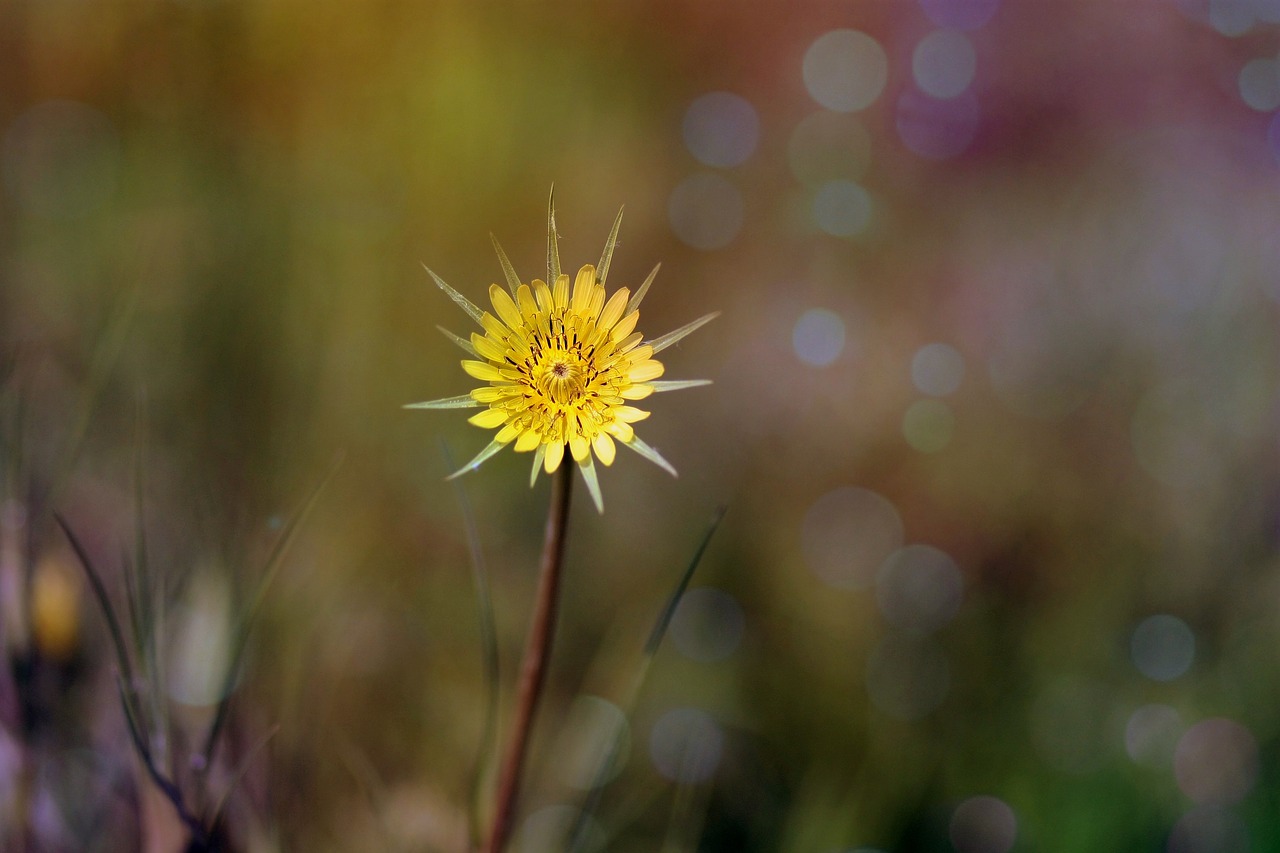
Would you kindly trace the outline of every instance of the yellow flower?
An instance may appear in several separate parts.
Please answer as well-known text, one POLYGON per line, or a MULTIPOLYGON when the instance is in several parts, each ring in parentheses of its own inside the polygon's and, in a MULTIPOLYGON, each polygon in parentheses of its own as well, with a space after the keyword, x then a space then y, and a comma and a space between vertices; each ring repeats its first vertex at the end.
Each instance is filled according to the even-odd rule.
POLYGON ((598 266, 584 265, 570 286, 570 276, 561 272, 553 201, 548 208, 548 282, 521 283, 503 249, 493 240, 509 289, 493 284, 488 291, 494 312, 482 311, 428 268, 433 280, 484 330, 465 339, 441 329, 474 358, 461 361, 467 374, 486 383, 466 395, 405 406, 432 409, 483 407, 469 422, 498 432, 490 444, 451 478, 467 473, 513 441, 515 452, 535 451, 531 486, 540 468, 552 474, 568 453, 579 466, 599 512, 604 509, 594 459, 609 466, 615 458, 615 439, 674 475, 676 470, 656 451, 637 436, 632 425, 650 414, 629 404, 655 393, 709 384, 708 380, 660 381, 665 367, 652 357, 717 316, 714 312, 666 335, 647 341, 636 330, 640 303, 658 271, 656 266, 634 295, 624 287, 607 296, 605 282, 623 214, 618 213, 598 266))

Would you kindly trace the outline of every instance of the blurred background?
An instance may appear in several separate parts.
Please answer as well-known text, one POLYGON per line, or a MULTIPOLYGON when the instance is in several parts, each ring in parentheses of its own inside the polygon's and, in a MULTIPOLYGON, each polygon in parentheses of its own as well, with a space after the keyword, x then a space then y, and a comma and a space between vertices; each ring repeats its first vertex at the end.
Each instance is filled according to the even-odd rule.
POLYGON ((401 405, 468 392, 459 352, 435 327, 469 334, 471 321, 428 279, 424 262, 477 303, 502 275, 487 235, 499 237, 522 278, 545 277, 545 201, 554 182, 565 267, 596 262, 618 207, 627 209, 609 283, 634 287, 661 261, 638 328, 654 337, 715 309, 724 315, 663 355, 668 378, 711 378, 715 385, 658 397, 639 432, 681 471, 677 480, 629 453, 604 472, 605 515, 576 495, 560 630, 513 850, 558 851, 588 796, 582 848, 618 851, 1256 851, 1280 849, 1280 338, 1280 4, 1271 0, 732 2, 557 3, 8 0, 0 3, 0 612, 6 665, 0 688, 0 850, 179 851, 186 837, 173 805, 150 780, 120 702, 129 696, 149 757, 201 816, 221 808, 219 840, 233 850, 464 850, 489 691, 466 526, 470 516, 492 587, 505 723, 534 588, 548 483, 526 488, 528 458, 504 451, 454 487, 442 477, 490 440, 457 412, 404 411, 401 405), (632 709, 623 706, 649 630, 720 504, 729 506, 632 709), (138 671, 124 684, 101 608, 54 511, 78 537, 117 613, 138 671), (239 631, 265 576, 272 577, 237 669, 239 631), (199 749, 222 699, 230 697, 216 753, 199 749), (593 774, 615 731, 621 766, 593 774), (325 481, 282 560, 272 555, 325 481))

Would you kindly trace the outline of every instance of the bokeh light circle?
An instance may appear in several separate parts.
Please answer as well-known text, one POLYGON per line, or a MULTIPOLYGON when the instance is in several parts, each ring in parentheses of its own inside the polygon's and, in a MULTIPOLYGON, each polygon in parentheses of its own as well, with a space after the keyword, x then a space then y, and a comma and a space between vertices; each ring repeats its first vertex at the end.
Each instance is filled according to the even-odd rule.
POLYGON ((625 766, 630 752, 630 727, 626 714, 615 704, 597 696, 583 695, 576 698, 570 707, 563 726, 567 743, 557 751, 556 766, 561 778, 567 785, 580 790, 587 790, 599 784, 604 784, 616 777, 625 766), (611 751, 614 751, 612 763, 607 766, 611 751))
POLYGON ((916 544, 899 549, 884 562, 878 573, 876 591, 878 607, 887 622, 909 634, 923 636, 935 632, 953 619, 959 610, 963 596, 963 578, 954 560, 941 550, 927 545, 916 544))
POLYGON ((1155 681, 1170 681, 1180 677, 1186 673, 1194 661, 1196 644, 1194 634, 1190 628, 1183 620, 1169 614, 1156 614, 1145 619, 1134 629, 1130 644, 1131 658, 1136 668, 1145 676, 1155 681))
POLYGON ((820 308, 814 308, 806 311, 798 318, 793 328, 792 339, 793 348, 798 358, 806 364, 816 367, 825 367, 836 361, 844 351, 846 337, 846 330, 844 322, 840 316, 829 310, 820 308))
POLYGON ((904 535, 903 523, 898 512, 886 498, 868 489, 849 486, 830 491, 814 502, 804 516, 801 535, 804 559, 810 571, 823 582, 840 589, 859 589, 867 587, 874 581, 877 571, 887 558, 901 547, 904 535))
POLYGON ((671 782, 698 783, 708 781, 714 774, 720 762, 724 746, 724 735, 718 724, 704 711, 693 708, 675 708, 664 713, 654 724, 651 730, 649 744, 650 758, 657 771, 671 782))
POLYGON ((882 94, 888 78, 888 60, 885 51, 875 39, 860 30, 838 29, 826 33, 813 42, 803 58, 803 77, 807 89, 814 100, 828 109, 844 112, 854 112, 870 106, 882 94))
POLYGON ((965 368, 963 356, 952 346, 941 342, 927 344, 919 349, 912 358, 911 373, 913 383, 920 392, 933 396, 947 396, 957 391, 964 376, 965 368))
POLYGON ((973 30, 983 27, 992 19, 1000 4, 1000 0, 920 0, 920 4, 926 16, 937 26, 959 30, 973 30))
POLYGON ((1180 714, 1171 706, 1159 704, 1148 704, 1135 709, 1127 721, 1124 735, 1126 752, 1134 762, 1153 767, 1171 767, 1175 748, 1184 728, 1180 714))
POLYGON ((684 141, 691 154, 701 163, 715 167, 730 167, 740 165, 750 158, 757 146, 759 134, 759 120, 756 110, 745 98, 728 92, 712 92, 696 98, 686 110, 682 126, 684 141))
POLYGON ((720 175, 705 173, 691 176, 676 186, 668 200, 668 218, 673 231, 680 240, 695 249, 710 250, 722 248, 732 242, 742 227, 744 216, 744 203, 741 193, 735 185, 720 175))
POLYGON ((804 184, 815 185, 838 179, 857 181, 864 176, 870 163, 871 151, 871 137, 861 119, 855 115, 819 109, 802 119, 793 130, 788 143, 788 163, 795 178, 804 184))
POLYGON ((952 30, 937 30, 927 35, 917 44, 912 56, 912 73, 917 87, 927 95, 940 99, 954 98, 968 89, 973 81, 976 73, 976 52, 970 40, 962 33, 952 30))
POLYGON ((902 721, 920 720, 941 705, 947 695, 950 685, 950 668, 946 658, 940 649, 926 641, 891 635, 882 639, 872 651, 867 661, 866 688, 873 704, 886 715, 902 721))
POLYGON ((1235 37, 1243 35, 1250 31, 1256 22, 1251 0, 1209 0, 1209 23, 1219 34, 1229 37, 1235 37))
POLYGON ((963 153, 975 138, 979 124, 979 109, 977 100, 970 91, 949 99, 938 99, 914 89, 908 89, 902 93, 897 103, 896 124, 899 136, 905 146, 919 156, 934 160, 945 160, 963 153))
POLYGON ((1268 144, 1273 156, 1279 164, 1280 162, 1280 111, 1272 119, 1268 127, 1266 139, 1268 144))
POLYGON ((1238 77, 1238 88, 1240 96, 1244 103, 1253 109, 1262 112, 1270 112, 1280 107, 1280 64, 1275 59, 1259 58, 1246 63, 1238 77))
POLYGON ((955 429, 955 418, 949 406, 941 401, 931 399, 917 401, 908 407, 904 415, 902 430, 904 438, 913 449, 923 453, 936 453, 946 448, 952 440, 955 429))
POLYGON ((958 853, 1008 853, 1014 846, 1017 836, 1017 820, 1013 809, 1001 799, 990 796, 974 796, 960 803, 953 812, 949 826, 949 838, 958 853))
POLYGON ((1259 771, 1259 757, 1257 741, 1248 729, 1236 721, 1225 718, 1213 718, 1193 725, 1180 738, 1174 754, 1174 770, 1179 789, 1191 800, 1199 804, 1231 805, 1240 801, 1255 787, 1259 771))
MULTIPOLYGON (((568 847, 569 837, 581 813, 579 807, 563 804, 556 804, 543 807, 529 814, 522 823, 514 847, 520 853, 561 853, 568 847)), ((583 846, 589 849, 602 849, 608 838, 605 831, 594 818, 588 817, 581 829, 583 846)))
POLYGON ((816 191, 813 203, 813 218, 823 231, 834 236, 849 237, 863 232, 870 223, 872 214, 872 200, 868 192, 856 183, 848 180, 833 180, 825 183, 816 191))
POLYGON ((1252 849, 1248 828, 1243 819, 1227 808, 1219 806, 1198 806, 1185 813, 1171 829, 1165 853, 1251 853, 1252 849))
POLYGON ((683 595, 673 616, 669 630, 673 646, 686 657, 704 663, 713 663, 726 659, 738 649, 745 631, 745 618, 742 607, 732 595, 717 589, 704 587, 689 590, 683 595))

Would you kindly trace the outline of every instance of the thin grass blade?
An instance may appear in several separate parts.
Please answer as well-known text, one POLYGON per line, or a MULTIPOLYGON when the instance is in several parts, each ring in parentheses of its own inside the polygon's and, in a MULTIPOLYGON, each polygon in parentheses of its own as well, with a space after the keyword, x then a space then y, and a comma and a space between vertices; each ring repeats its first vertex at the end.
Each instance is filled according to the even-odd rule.
POLYGON ((233 687, 238 680, 249 635, 265 599, 266 594, 299 530, 313 510, 325 488, 335 475, 344 460, 340 453, 327 473, 313 489, 299 510, 294 513, 281 532, 267 559, 261 579, 233 639, 232 650, 214 718, 206 737, 201 753, 205 767, 211 766, 214 750, 225 722, 233 687))
MULTIPOLYGON (((460 482, 454 482, 455 495, 462 516, 464 533, 466 538, 476 603, 485 688, 484 717, 482 722, 481 737, 472 773, 469 796, 469 819, 472 847, 478 850, 483 838, 482 812, 486 777, 496 753, 498 709, 500 698, 499 654, 489 576, 472 507, 460 482)), ((447 447, 442 444, 442 450, 449 468, 455 463, 447 447)))
POLYGON ((609 270, 612 256, 615 249, 623 215, 623 209, 620 209, 616 217, 607 240, 599 263, 597 267, 597 276, 599 283, 603 286, 606 282, 607 275, 609 270))
MULTIPOLYGON (((129 686, 131 693, 134 682, 134 673, 125 639, 114 609, 100 575, 94 566, 84 547, 61 514, 54 512, 53 516, 70 544, 89 581, 92 592, 107 623, 113 649, 116 655, 120 678, 129 686)), ((126 700, 126 713, 131 709, 130 703, 126 700)))
POLYGON ((451 287, 423 263, 424 267, 437 285, 476 322, 479 324, 482 316, 480 309, 459 292, 451 287))
POLYGON ((125 689, 117 676, 117 689, 125 710, 127 726, 132 741, 148 774, 156 786, 170 802, 179 818, 196 839, 204 845, 208 840, 208 832, 204 826, 188 809, 181 791, 176 784, 158 768, 148 747, 137 719, 131 714, 128 703, 125 698, 125 689))
POLYGON ((279 731, 280 727, 278 723, 270 729, 252 745, 232 775, 224 790, 215 803, 206 820, 206 824, 211 830, 216 829, 221 818, 222 812, 229 797, 244 778, 253 762, 279 731))
MULTIPOLYGON (((727 505, 718 507, 687 565, 679 577, 654 623, 642 651, 642 655, 629 688, 622 701, 621 708, 625 720, 630 721, 653 662, 674 615, 727 510, 727 505)), ((569 853, 581 853, 587 840, 586 829, 598 807, 605 786, 619 758, 622 730, 621 725, 612 732, 609 746, 592 782, 590 793, 579 810, 569 835, 569 853)))
POLYGON ((101 339, 93 354, 74 426, 71 430, 65 452, 60 455, 60 468, 54 473, 53 484, 48 493, 48 505, 57 506, 68 483, 88 431, 92 416, 102 391, 127 339, 127 334, 139 301, 142 285, 134 283, 112 313, 101 339))
POLYGON ((680 328, 647 342, 652 347, 655 354, 674 344, 704 325, 719 316, 720 312, 716 311, 703 316, 680 328))
POLYGON ((135 576, 129 586, 138 597, 134 605, 138 615, 138 635, 135 639, 140 655, 149 704, 153 736, 160 738, 160 755, 152 757, 162 766, 167 766, 167 751, 163 746, 168 736, 168 705, 162 654, 164 587, 153 575, 150 564, 145 505, 146 473, 146 430, 145 397, 141 392, 137 400, 134 457, 134 553, 133 569, 135 576))

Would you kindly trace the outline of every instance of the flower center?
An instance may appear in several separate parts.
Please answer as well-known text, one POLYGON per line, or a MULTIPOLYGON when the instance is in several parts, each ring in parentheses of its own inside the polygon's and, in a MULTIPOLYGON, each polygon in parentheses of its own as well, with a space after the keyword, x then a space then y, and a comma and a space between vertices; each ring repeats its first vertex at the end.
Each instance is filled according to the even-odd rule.
POLYGON ((534 387, 550 401, 558 405, 567 405, 579 400, 586 390, 587 373, 581 358, 565 351, 552 351, 546 353, 535 367, 532 375, 534 387))

